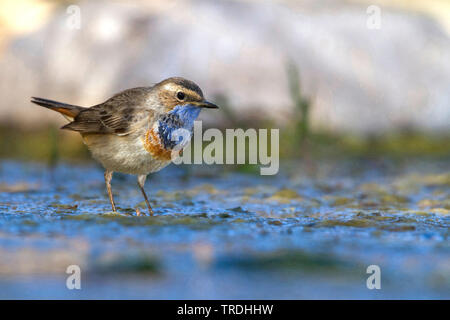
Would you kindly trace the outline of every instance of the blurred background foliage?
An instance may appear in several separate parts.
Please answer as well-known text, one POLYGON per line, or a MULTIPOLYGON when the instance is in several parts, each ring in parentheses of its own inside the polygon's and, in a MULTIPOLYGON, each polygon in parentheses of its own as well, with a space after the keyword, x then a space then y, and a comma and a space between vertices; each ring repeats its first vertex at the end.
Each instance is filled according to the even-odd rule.
POLYGON ((207 97, 221 106, 220 112, 203 114, 204 128, 280 128, 280 154, 283 159, 302 159, 312 164, 314 158, 327 157, 450 157, 450 45, 449 36, 450 6, 448 1, 244 1, 113 1, 75 1, 6 0, 1 3, 0 26, 0 94, 0 157, 44 161, 54 165, 60 159, 82 161, 90 158, 77 133, 58 131, 65 120, 53 113, 30 104, 29 96, 40 96, 86 106, 99 103, 118 91, 135 86, 152 84, 166 77, 177 75, 192 79, 202 87, 207 97), (366 28, 367 9, 371 4, 381 8, 381 27, 378 31, 366 28), (69 6, 75 4, 80 8, 80 29, 69 29, 68 21, 72 16, 69 6))

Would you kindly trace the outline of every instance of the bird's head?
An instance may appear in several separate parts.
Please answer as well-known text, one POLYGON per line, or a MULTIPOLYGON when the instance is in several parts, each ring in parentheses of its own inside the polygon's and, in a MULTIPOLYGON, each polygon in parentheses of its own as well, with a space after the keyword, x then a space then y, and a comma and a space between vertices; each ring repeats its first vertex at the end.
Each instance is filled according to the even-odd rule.
POLYGON ((218 108, 218 106, 206 100, 205 99, 199 86, 192 81, 179 77, 171 77, 155 85, 156 92, 158 96, 158 99, 165 112, 170 112, 176 109, 178 110, 186 108, 199 111, 203 108, 218 108))

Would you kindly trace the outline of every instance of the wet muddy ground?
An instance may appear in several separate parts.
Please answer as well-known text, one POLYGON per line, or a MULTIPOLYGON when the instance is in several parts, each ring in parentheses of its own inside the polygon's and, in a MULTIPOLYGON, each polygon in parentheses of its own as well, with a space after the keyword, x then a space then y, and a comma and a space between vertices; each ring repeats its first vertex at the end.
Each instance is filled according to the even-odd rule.
POLYGON ((114 175, 112 186, 120 214, 112 214, 105 190, 102 169, 93 165, 61 164, 52 169, 42 164, 0 161, 0 298, 90 298, 227 299, 275 298, 282 299, 325 298, 445 298, 450 299, 450 163, 443 160, 376 161, 348 160, 341 161, 324 160, 314 166, 314 174, 303 164, 285 163, 278 175, 269 177, 235 172, 218 167, 181 167, 173 165, 148 178, 146 188, 155 210, 155 216, 136 215, 136 206, 144 213, 146 209, 134 176, 114 175), (77 264, 81 269, 81 290, 68 290, 66 286, 66 267, 77 264), (369 290, 366 285, 368 265, 378 265, 381 269, 381 290, 369 290))

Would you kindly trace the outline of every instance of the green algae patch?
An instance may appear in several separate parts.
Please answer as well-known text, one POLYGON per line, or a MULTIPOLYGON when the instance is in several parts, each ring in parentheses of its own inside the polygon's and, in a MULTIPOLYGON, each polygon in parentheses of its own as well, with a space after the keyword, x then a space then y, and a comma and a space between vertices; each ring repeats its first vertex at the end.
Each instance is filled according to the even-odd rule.
MULTIPOLYGON (((213 196, 226 193, 227 192, 218 189, 210 184, 205 184, 186 190, 176 190, 170 191, 160 190, 156 192, 156 197, 165 201, 185 201, 185 205, 194 205, 193 199, 197 196, 204 195, 209 195, 213 196)), ((142 203, 145 204, 145 202, 142 203)))
POLYGON ((33 220, 30 219, 26 219, 22 221, 22 225, 26 226, 30 226, 34 227, 39 225, 39 223, 33 220))
POLYGON ((388 225, 383 225, 379 227, 382 231, 383 230, 394 232, 400 232, 411 231, 415 231, 416 229, 417 228, 413 225, 398 225, 394 224, 390 225, 390 224, 388 225))
POLYGON ((136 215, 121 213, 114 213, 95 214, 77 214, 71 215, 67 214, 60 217, 60 220, 69 220, 86 222, 99 224, 116 223, 122 226, 128 227, 151 226, 186 226, 192 228, 207 229, 219 224, 225 223, 227 221, 232 221, 227 219, 232 217, 231 215, 227 216, 223 214, 210 216, 206 213, 194 214, 181 214, 159 215, 150 216, 146 215, 136 216, 136 215))
POLYGON ((335 219, 328 219, 330 220, 325 220, 320 222, 316 224, 316 226, 321 227, 332 227, 343 226, 347 227, 366 228, 373 227, 377 226, 377 223, 372 220, 368 219, 352 219, 344 221, 335 219))
POLYGON ((276 250, 278 251, 263 253, 247 253, 240 255, 234 255, 220 258, 216 263, 219 267, 229 267, 254 271, 266 271, 270 270, 277 271, 297 271, 313 273, 322 273, 338 271, 344 271, 349 272, 353 271, 355 266, 350 265, 348 262, 341 260, 333 256, 317 253, 310 253, 299 250, 276 250))
MULTIPOLYGON (((190 199, 193 197, 184 191, 173 191, 169 192, 162 190, 158 190, 160 191, 156 192, 156 197, 160 198, 166 201, 178 201, 183 200, 190 199)), ((145 202, 142 203, 145 205, 145 202)))
POLYGON ((95 270, 96 273, 131 274, 141 273, 152 274, 156 274, 160 273, 162 268, 161 263, 157 257, 147 253, 137 253, 133 254, 108 254, 99 258, 90 266, 89 270, 95 270))
POLYGON ((426 211, 416 210, 408 210, 407 213, 408 214, 420 216, 430 216, 431 213, 426 211))
POLYGON ((433 199, 423 199, 416 203, 419 208, 426 208, 437 207, 441 206, 441 201, 433 199))
POLYGON ((387 187, 376 183, 364 183, 358 187, 358 190, 366 194, 371 195, 385 195, 389 194, 387 187))
POLYGON ((217 189, 214 185, 210 184, 203 184, 187 191, 189 195, 190 194, 192 195, 205 194, 216 195, 222 193, 222 191, 217 189))
POLYGON ((146 216, 132 217, 124 217, 113 220, 121 225, 128 226, 172 226, 176 225, 195 226, 212 226, 217 224, 221 222, 209 218, 203 215, 194 215, 175 214, 171 215, 146 216))
POLYGON ((48 206, 60 209, 69 210, 75 210, 79 207, 78 206, 77 204, 71 205, 67 204, 53 203, 48 206))
POLYGON ((221 213, 216 216, 222 219, 227 219, 232 217, 233 216, 227 213, 221 213))
POLYGON ((333 199, 330 205, 333 206, 346 206, 354 202, 354 200, 350 198, 342 197, 337 197, 333 199))
POLYGON ((381 195, 380 200, 381 204, 388 205, 402 205, 409 202, 410 201, 407 197, 394 194, 386 194, 382 196, 381 195))
POLYGON ((61 215, 60 220, 65 220, 84 221, 88 222, 91 221, 98 221, 102 218, 98 217, 101 216, 97 214, 81 213, 83 214, 79 214, 69 215, 70 214, 61 215))
POLYGON ((229 211, 239 213, 246 213, 244 214, 250 213, 250 212, 244 209, 240 206, 236 207, 233 208, 227 210, 229 211))
POLYGON ((276 226, 281 226, 284 224, 279 220, 270 220, 269 219, 268 224, 276 226))
POLYGON ((445 186, 450 187, 450 172, 446 172, 448 173, 429 175, 422 176, 422 183, 426 186, 430 187, 434 187, 445 186))
POLYGON ((260 189, 256 187, 248 187, 243 190, 243 194, 246 196, 251 196, 255 195, 260 192, 260 189))
POLYGON ((435 199, 423 199, 416 203, 419 208, 439 208, 450 209, 450 199, 441 200, 435 199))
POLYGON ((394 221, 396 220, 396 218, 391 216, 370 216, 367 218, 377 221, 381 221, 385 222, 394 221))
POLYGON ((400 177, 395 180, 393 184, 398 188, 404 188, 407 190, 412 188, 410 187, 430 187, 434 188, 449 187, 450 185, 450 175, 449 171, 444 173, 436 174, 420 174, 416 173, 405 176, 400 177))
POLYGON ((369 212, 363 212, 361 211, 356 214, 357 219, 358 218, 360 218, 367 219, 377 221, 393 221, 397 220, 397 217, 393 216, 385 215, 383 215, 379 212, 373 212, 367 213, 369 212))
POLYGON ((432 208, 434 209, 430 209, 430 213, 431 212, 438 215, 448 215, 450 214, 450 210, 445 208, 432 208))
POLYGON ((278 191, 268 198, 266 199, 272 201, 277 201, 283 203, 288 203, 291 201, 303 201, 303 199, 295 190, 286 188, 278 191))

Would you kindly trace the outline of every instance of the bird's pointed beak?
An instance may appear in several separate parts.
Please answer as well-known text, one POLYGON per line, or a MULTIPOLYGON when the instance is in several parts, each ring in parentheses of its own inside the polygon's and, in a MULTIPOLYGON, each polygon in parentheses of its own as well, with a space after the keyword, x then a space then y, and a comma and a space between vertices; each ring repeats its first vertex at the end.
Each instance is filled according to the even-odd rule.
POLYGON ((204 100, 204 101, 196 103, 195 105, 202 108, 207 108, 216 109, 220 108, 218 106, 208 101, 204 100))

